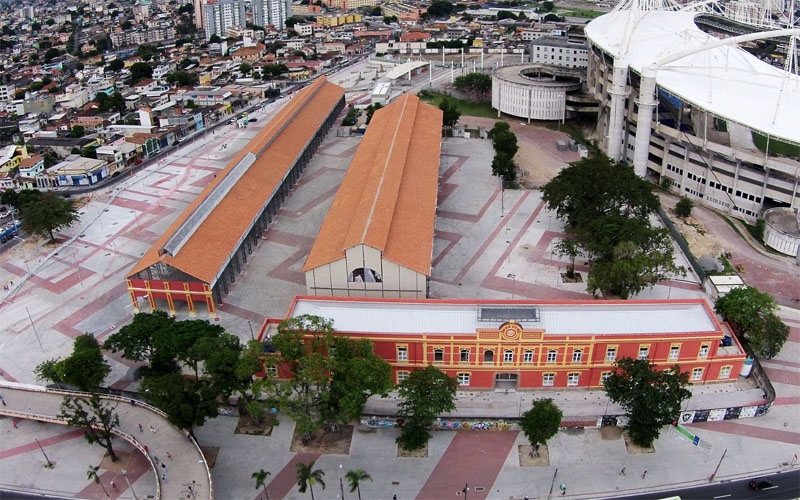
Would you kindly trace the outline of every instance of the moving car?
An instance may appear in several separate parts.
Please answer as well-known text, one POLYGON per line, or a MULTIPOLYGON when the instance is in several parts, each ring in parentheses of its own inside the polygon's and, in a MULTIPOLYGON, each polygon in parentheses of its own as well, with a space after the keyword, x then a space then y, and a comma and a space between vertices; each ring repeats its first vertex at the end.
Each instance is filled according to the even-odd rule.
POLYGON ((761 490, 773 487, 774 486, 771 480, 767 478, 757 478, 750 481, 749 485, 751 489, 757 490, 761 490))

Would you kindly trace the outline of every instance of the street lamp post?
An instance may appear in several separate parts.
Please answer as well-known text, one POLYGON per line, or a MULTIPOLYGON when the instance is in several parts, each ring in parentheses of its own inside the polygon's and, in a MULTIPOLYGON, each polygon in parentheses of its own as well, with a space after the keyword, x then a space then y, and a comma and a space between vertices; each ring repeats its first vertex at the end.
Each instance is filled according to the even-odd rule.
POLYGON ((512 279, 512 300, 514 300, 515 296, 515 281, 516 275, 512 273, 508 273, 507 277, 512 279))
POLYGON ((122 470, 121 473, 125 480, 128 487, 131 491, 135 500, 139 500, 128 478, 126 470, 122 470))
POLYGON ((464 495, 464 500, 467 500, 467 498, 469 490, 468 483, 465 483, 465 487, 462 490, 462 491, 464 495))

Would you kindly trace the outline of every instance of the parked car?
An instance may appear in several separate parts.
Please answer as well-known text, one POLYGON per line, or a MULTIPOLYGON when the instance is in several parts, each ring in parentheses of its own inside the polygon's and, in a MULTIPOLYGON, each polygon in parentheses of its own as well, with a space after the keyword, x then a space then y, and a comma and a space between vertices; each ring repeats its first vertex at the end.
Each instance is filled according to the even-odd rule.
POLYGON ((749 485, 751 489, 757 490, 761 490, 773 487, 774 485, 770 479, 766 478, 757 478, 750 481, 749 485))

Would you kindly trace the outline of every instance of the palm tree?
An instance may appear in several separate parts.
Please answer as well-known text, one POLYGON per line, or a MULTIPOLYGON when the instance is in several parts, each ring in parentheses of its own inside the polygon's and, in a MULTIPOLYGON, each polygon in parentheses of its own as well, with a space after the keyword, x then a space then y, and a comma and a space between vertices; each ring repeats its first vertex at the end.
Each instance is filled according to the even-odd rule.
POLYGON ((358 490, 358 496, 359 500, 361 500, 360 489, 360 482, 367 480, 372 481, 371 476, 363 470, 359 468, 348 471, 346 475, 346 479, 348 480, 350 487, 350 492, 358 490))
POLYGON ((271 475, 271 472, 261 469, 257 472, 252 473, 251 478, 256 481, 255 489, 264 488, 264 491, 266 500, 269 500, 269 496, 266 487, 266 483, 265 481, 267 477, 271 475))
MULTIPOLYGON (((105 488, 100 479, 97 473, 100 467, 96 466, 89 465, 89 469, 87 471, 87 479, 92 479, 95 483, 100 485, 104 492, 106 497, 110 497, 109 493, 105 488)), ((313 500, 313 496, 312 499, 313 500)))
POLYGON ((307 465, 302 463, 297 463, 297 484, 301 493, 305 493, 307 487, 310 491, 312 500, 314 500, 313 488, 313 484, 318 483, 321 485, 323 490, 325 489, 325 484, 322 478, 325 473, 320 469, 312 470, 314 462, 307 465))

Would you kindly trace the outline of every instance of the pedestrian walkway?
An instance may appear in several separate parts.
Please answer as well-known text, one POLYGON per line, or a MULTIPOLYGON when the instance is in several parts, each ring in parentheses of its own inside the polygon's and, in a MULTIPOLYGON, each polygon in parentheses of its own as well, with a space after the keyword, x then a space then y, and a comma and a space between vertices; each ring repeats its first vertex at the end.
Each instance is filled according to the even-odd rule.
MULTIPOLYGON (((184 432, 168 423, 163 412, 143 402, 114 396, 103 396, 110 402, 118 401, 115 411, 119 417, 119 425, 113 430, 114 434, 131 444, 146 457, 154 474, 155 499, 200 498, 213 499, 212 480, 203 454, 196 442, 184 432)), ((0 414, 14 419, 26 419, 59 424, 67 424, 60 416, 63 397, 72 393, 48 389, 40 386, 1 382, 0 389, 4 403, 0 408, 0 414)), ((122 493, 127 487, 122 478, 108 477, 104 475, 102 481, 108 483, 101 485, 109 492, 122 493)))

